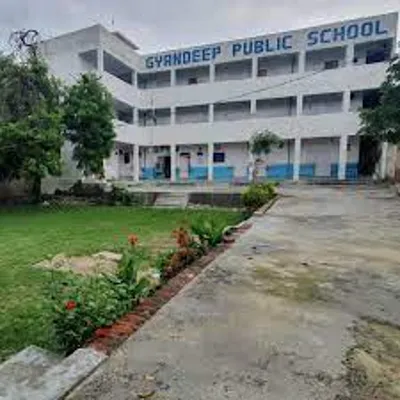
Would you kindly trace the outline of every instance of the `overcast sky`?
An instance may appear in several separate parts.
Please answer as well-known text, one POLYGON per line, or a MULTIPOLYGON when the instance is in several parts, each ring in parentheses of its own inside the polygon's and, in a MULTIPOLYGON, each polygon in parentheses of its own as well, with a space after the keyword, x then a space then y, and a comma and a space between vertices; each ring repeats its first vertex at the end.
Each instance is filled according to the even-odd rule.
POLYGON ((59 34, 97 23, 101 23, 111 30, 114 19, 114 28, 122 32, 141 48, 141 52, 150 52, 165 49, 257 35, 273 32, 299 28, 349 18, 354 18, 400 10, 400 0, 244 0, 0 0, 0 45, 3 49, 12 29, 33 28, 39 30, 43 39, 59 34))

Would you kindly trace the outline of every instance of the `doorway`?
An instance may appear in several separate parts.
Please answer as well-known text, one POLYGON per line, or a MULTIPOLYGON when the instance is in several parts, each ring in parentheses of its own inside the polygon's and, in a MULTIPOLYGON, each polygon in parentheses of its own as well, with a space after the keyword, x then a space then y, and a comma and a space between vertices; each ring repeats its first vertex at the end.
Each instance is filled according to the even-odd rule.
POLYGON ((376 170, 376 166, 380 159, 380 142, 376 138, 369 136, 360 136, 359 155, 359 161, 358 170, 359 176, 370 177, 374 174, 376 170))
POLYGON ((190 176, 190 161, 191 157, 189 152, 182 152, 184 153, 180 153, 180 160, 179 164, 180 168, 180 178, 183 180, 188 180, 190 176))
POLYGON ((166 156, 164 157, 163 168, 163 174, 166 180, 171 178, 171 156, 166 156))

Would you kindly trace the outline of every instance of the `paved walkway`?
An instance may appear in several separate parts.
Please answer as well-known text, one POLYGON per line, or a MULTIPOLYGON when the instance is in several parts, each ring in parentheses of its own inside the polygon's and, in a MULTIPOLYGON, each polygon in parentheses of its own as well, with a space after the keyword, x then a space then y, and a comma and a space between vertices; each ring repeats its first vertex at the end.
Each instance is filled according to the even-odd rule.
POLYGON ((197 279, 160 311, 157 315, 110 357, 109 361, 70 398, 112 400, 146 398, 153 400, 211 400, 234 399, 257 400, 323 400, 346 399, 346 370, 342 363, 348 350, 355 343, 351 326, 363 316, 375 317, 400 324, 400 245, 400 201, 389 190, 342 188, 301 187, 284 190, 288 197, 281 198, 265 217, 255 218, 253 228, 238 241, 233 248, 221 256, 197 279))

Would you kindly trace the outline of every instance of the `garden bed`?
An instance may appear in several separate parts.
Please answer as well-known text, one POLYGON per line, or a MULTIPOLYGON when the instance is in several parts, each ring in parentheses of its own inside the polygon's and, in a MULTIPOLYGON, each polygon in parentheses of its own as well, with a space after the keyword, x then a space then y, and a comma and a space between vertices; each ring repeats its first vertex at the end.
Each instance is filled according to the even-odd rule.
POLYGON ((0 315, 0 361, 32 344, 56 352, 58 348, 51 321, 52 315, 47 293, 47 289, 52 280, 63 280, 69 277, 73 280, 91 279, 79 274, 43 268, 31 268, 35 264, 45 259, 52 260, 57 254, 64 253, 68 258, 75 256, 81 257, 103 251, 121 253, 126 245, 126 236, 133 231, 138 235, 142 244, 146 245, 152 254, 168 248, 175 241, 171 237, 171 231, 182 224, 190 225, 192 221, 199 219, 212 219, 223 225, 235 225, 243 219, 241 213, 224 210, 168 210, 128 207, 88 206, 55 206, 47 207, 20 207, 0 209, 0 300, 3 305, 0 315))
POLYGON ((248 230, 252 224, 244 223, 235 229, 233 235, 226 240, 217 247, 211 250, 205 255, 191 264, 183 268, 178 274, 167 281, 150 296, 142 300, 138 306, 110 326, 96 330, 92 339, 88 341, 87 345, 94 348, 99 351, 109 354, 116 348, 122 344, 128 337, 134 333, 160 309, 174 297, 190 282, 198 275, 213 261, 221 254, 231 247, 237 237, 248 230))

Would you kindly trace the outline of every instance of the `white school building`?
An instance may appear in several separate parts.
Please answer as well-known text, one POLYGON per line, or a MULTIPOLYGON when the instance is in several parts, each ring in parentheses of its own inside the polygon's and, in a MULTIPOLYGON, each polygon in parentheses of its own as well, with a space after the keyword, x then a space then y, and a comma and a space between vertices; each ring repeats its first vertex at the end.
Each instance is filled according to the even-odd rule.
MULTIPOLYGON (((254 161, 249 153, 249 139, 256 132, 267 129, 281 137, 286 145, 258 161, 260 174, 273 179, 331 178, 352 179, 371 172, 368 164, 375 147, 356 134, 359 128, 358 109, 373 106, 377 101, 377 89, 384 79, 389 60, 396 52, 398 13, 392 13, 353 20, 349 20, 298 30, 150 54, 141 53, 136 45, 119 32, 111 32, 99 24, 44 41, 40 46, 53 74, 71 84, 83 72, 96 71, 113 96, 116 114, 115 124, 117 136, 113 153, 105 163, 107 179, 128 180, 212 181, 247 182, 254 161)), ((387 146, 383 144, 378 172, 385 176, 387 146)))

